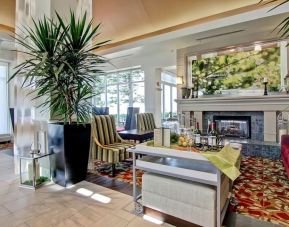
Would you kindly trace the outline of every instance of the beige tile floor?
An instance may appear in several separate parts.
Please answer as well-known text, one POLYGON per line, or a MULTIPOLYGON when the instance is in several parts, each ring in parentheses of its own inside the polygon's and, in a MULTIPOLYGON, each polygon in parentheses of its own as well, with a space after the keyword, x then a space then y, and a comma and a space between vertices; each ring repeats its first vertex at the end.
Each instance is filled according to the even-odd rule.
POLYGON ((125 226, 134 227, 139 227, 143 226, 148 227, 157 225, 146 221, 132 213, 133 208, 132 197, 85 181, 79 183, 68 189, 62 187, 54 184, 50 184, 40 188, 35 191, 34 190, 19 188, 19 177, 14 174, 13 157, 7 155, 0 151, 0 227, 7 227, 13 226, 24 227, 45 227, 49 226, 66 227, 85 226, 90 227, 94 226, 101 227, 121 227, 125 226), (110 198, 112 202, 105 204, 94 200, 89 196, 85 196, 76 192, 81 188, 86 189, 90 191, 110 198))

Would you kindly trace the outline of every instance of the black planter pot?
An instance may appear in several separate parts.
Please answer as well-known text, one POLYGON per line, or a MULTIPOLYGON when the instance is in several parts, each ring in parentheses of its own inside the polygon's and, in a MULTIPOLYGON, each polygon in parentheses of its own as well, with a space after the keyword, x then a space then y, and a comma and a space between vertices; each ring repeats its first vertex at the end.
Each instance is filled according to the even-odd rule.
POLYGON ((52 177, 54 182, 62 186, 66 187, 79 182, 86 179, 88 161, 90 144, 91 126, 90 124, 83 125, 71 124, 73 125, 68 125, 60 123, 52 123, 48 125, 48 141, 49 151, 54 154, 49 157, 51 157, 52 177))

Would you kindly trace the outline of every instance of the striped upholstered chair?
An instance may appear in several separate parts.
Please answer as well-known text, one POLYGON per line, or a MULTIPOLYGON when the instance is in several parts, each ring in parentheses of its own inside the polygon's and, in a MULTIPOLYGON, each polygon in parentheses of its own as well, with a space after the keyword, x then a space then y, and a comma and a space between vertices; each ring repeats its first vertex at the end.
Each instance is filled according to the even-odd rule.
POLYGON ((119 162, 129 158, 130 155, 127 149, 134 146, 134 143, 129 143, 123 140, 119 135, 116 130, 115 120, 113 115, 99 115, 93 117, 92 124, 92 135, 91 158, 93 160, 98 160, 107 162, 112 164, 112 176, 115 176, 115 165, 119 162))
POLYGON ((141 113, 136 115, 137 119, 137 129, 140 131, 150 131, 155 129, 156 127, 155 120, 154 122, 154 117, 153 113, 141 113))

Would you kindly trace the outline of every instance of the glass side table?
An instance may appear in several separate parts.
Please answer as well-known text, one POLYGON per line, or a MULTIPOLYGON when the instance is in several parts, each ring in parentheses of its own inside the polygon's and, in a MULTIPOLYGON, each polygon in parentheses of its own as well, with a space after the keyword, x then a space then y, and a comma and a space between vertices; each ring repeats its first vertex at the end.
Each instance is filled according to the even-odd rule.
POLYGON ((20 168, 20 187, 35 189, 47 182, 51 181, 50 157, 48 157, 52 154, 38 154, 27 152, 20 152, 19 158, 20 168))

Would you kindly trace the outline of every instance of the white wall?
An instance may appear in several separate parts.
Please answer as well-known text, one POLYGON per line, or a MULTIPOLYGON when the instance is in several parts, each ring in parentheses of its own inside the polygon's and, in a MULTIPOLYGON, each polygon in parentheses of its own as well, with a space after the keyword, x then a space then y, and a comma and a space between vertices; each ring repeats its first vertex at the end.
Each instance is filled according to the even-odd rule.
POLYGON ((77 4, 77 1, 75 0, 51 0, 51 17, 52 15, 55 19, 56 15, 54 13, 56 10, 58 13, 58 14, 67 19, 69 18, 70 9, 75 9, 77 4))

